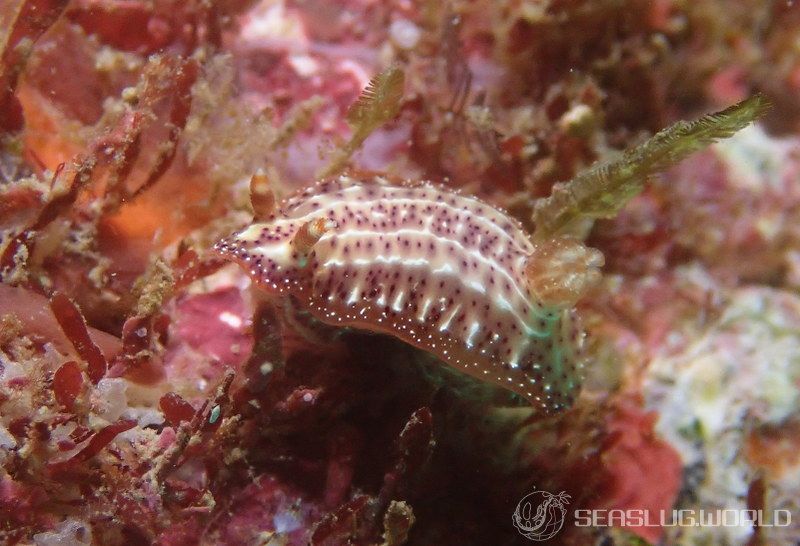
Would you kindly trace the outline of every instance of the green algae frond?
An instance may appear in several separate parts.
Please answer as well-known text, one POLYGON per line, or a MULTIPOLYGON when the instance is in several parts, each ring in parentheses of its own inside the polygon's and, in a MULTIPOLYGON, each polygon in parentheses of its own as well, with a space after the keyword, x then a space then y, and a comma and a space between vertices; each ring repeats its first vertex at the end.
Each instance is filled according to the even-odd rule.
POLYGON ((613 217, 628 201, 642 190, 649 177, 679 162, 691 154, 704 148, 714 142, 731 136, 760 117, 770 107, 763 95, 756 95, 722 111, 704 116, 692 122, 680 121, 661 131, 642 144, 625 152, 617 161, 596 165, 567 182, 555 184, 550 196, 536 203, 533 216, 536 227, 534 235, 536 239, 542 240, 563 234, 579 220, 585 219, 613 217))
POLYGON ((333 158, 320 174, 319 178, 333 176, 342 170, 353 153, 361 146, 368 136, 380 126, 394 118, 399 112, 403 95, 405 76, 403 70, 396 66, 391 66, 370 80, 367 86, 353 105, 349 109, 347 115, 347 122, 353 132, 350 140, 335 152, 333 158))

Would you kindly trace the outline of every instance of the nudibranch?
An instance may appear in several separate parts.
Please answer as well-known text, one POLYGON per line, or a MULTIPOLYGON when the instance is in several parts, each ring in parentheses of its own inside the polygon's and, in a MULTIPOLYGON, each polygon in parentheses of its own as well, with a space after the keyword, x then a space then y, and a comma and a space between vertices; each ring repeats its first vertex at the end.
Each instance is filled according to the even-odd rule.
MULTIPOLYGON (((241 264, 259 287, 278 295, 291 296, 324 323, 389 334, 439 357, 442 361, 473 376, 518 393, 546 413, 571 405, 580 386, 582 338, 570 308, 579 294, 598 277, 603 256, 570 239, 535 245, 518 222, 483 201, 428 183, 393 185, 380 176, 362 180, 344 176, 315 185, 285 200, 278 208, 215 246, 217 252, 241 264)), ((263 187, 263 180, 254 179, 253 187, 263 187)))

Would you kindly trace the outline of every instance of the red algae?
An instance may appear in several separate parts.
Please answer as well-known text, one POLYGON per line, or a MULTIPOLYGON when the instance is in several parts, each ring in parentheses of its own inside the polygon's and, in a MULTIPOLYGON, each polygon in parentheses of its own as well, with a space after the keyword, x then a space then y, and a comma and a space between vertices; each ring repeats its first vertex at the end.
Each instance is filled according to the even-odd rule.
POLYGON ((68 459, 51 463, 48 467, 49 472, 56 474, 69 469, 80 463, 88 460, 96 455, 113 440, 119 434, 136 426, 136 422, 131 420, 122 420, 105 427, 101 429, 90 437, 87 441, 85 446, 74 455, 68 459))
POLYGON ((2 37, 0 41, 2 48, 0 58, 0 117, 0 127, 5 132, 19 130, 23 124, 21 108, 14 94, 20 76, 31 52, 31 46, 58 19, 68 4, 67 0, 15 0, 5 4, 0 15, 3 22, 2 37))
MULTIPOLYGON (((650 521, 660 521, 661 513, 668 513, 674 504, 681 486, 682 464, 678 453, 666 442, 658 438, 654 433, 655 413, 643 414, 637 404, 621 402, 608 425, 609 437, 602 454, 603 464, 609 476, 606 492, 599 508, 606 510, 642 510, 650 521)), ((664 534, 661 526, 638 526, 632 525, 627 528, 630 532, 639 536, 651 543, 658 543, 664 534)))
POLYGON ((107 362, 103 354, 90 338, 85 320, 80 311, 68 297, 61 293, 55 293, 50 300, 50 306, 57 321, 79 355, 83 358, 87 365, 87 373, 92 383, 97 383, 106 373, 108 366, 107 362))
POLYGON ((193 418, 196 412, 194 408, 178 394, 173 392, 168 392, 159 399, 159 406, 163 413, 167 422, 173 426, 178 425, 184 421, 188 422, 193 418))
MULTIPOLYGON (((27 334, 47 340, 53 343, 61 350, 67 351, 73 346, 71 341, 66 337, 51 310, 47 299, 34 292, 18 287, 13 287, 0 284, 0 313, 4 316, 13 316, 24 325, 24 330, 27 334)), ((91 327, 88 328, 89 336, 94 344, 100 348, 107 359, 112 359, 121 349, 120 340, 114 336, 91 327)))
POLYGON ((83 384, 82 370, 76 361, 68 361, 59 367, 56 371, 53 377, 53 390, 55 394, 57 402, 63 406, 68 410, 72 410, 75 400, 82 390, 83 384))

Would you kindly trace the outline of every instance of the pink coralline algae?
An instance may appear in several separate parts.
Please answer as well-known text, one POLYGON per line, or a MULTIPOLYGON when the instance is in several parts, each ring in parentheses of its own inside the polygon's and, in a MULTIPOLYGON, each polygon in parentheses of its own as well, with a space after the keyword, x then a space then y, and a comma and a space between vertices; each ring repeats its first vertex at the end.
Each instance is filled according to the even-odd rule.
MULTIPOLYGON (((601 457, 607 477, 605 495, 598 508, 609 510, 643 510, 651 521, 658 521, 659 515, 672 507, 679 492, 681 481, 681 461, 678 453, 654 433, 654 424, 658 416, 655 412, 645 413, 637 405, 637 401, 621 399, 619 405, 609 417, 607 428, 608 434, 601 457)), ((663 528, 655 525, 629 525, 629 531, 651 543, 658 543, 663 533, 663 528)))
POLYGON ((295 297, 323 322, 390 334, 434 354, 452 366, 478 378, 512 390, 545 411, 562 409, 572 403, 580 382, 580 348, 582 339, 569 309, 541 303, 527 280, 528 263, 540 254, 517 221, 477 199, 427 184, 392 186, 381 178, 366 182, 341 176, 337 181, 324 182, 288 199, 280 210, 261 223, 256 223, 217 244, 217 250, 244 265, 261 288, 295 297))

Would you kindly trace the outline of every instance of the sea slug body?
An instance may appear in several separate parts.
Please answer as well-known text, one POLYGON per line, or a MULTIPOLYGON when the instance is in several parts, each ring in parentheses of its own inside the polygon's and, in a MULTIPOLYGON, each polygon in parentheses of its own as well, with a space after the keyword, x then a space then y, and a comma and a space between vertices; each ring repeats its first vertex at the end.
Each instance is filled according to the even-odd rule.
MULTIPOLYGON (((292 296, 322 322, 388 334, 436 355, 446 363, 484 381, 491 382, 518 393, 546 413, 570 406, 580 385, 580 336, 567 301, 564 306, 537 298, 536 283, 531 281, 531 260, 559 253, 554 251, 540 252, 517 221, 478 199, 427 183, 393 185, 380 176, 365 181, 344 176, 321 182, 284 201, 270 215, 216 244, 216 251, 245 267, 258 286, 278 295, 292 296)), ((595 274, 603 259, 591 254, 589 273, 595 274)), ((583 256, 571 250, 560 255, 583 256)))

